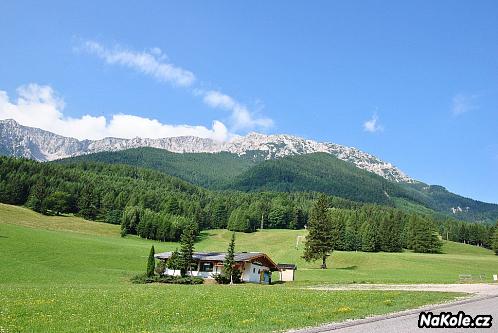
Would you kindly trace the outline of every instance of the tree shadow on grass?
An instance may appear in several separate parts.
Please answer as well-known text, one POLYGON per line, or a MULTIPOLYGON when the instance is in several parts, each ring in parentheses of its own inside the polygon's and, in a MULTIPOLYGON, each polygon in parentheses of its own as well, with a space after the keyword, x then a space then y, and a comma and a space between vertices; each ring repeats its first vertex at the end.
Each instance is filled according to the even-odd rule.
POLYGON ((204 240, 211 236, 214 236, 214 233, 211 233, 207 231, 201 231, 197 237, 196 238, 195 242, 199 242, 204 240))
POLYGON ((356 265, 351 266, 338 268, 335 269, 342 270, 355 270, 359 267, 356 265))

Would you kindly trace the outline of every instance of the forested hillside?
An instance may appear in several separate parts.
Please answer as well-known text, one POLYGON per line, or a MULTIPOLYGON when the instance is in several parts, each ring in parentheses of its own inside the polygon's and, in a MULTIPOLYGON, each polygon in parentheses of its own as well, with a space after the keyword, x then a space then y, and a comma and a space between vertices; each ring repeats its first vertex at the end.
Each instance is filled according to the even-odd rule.
POLYGON ((240 156, 226 152, 214 153, 173 153, 163 149, 145 147, 115 152, 104 152, 80 156, 56 161, 55 163, 60 163, 71 164, 77 162, 89 161, 116 164, 122 164, 153 169, 182 179, 191 183, 196 184, 209 189, 219 189, 226 188, 228 183, 234 178, 258 163, 261 159, 255 156, 240 156))
MULTIPOLYGON (((318 196, 317 192, 267 192, 211 191, 157 171, 123 165, 116 165, 94 162, 84 162, 69 164, 42 163, 29 160, 0 157, 0 202, 26 206, 36 211, 49 215, 74 214, 88 219, 103 221, 114 224, 121 224, 123 235, 130 233, 146 238, 167 241, 177 241, 187 225, 192 224, 198 230, 215 228, 251 232, 261 228, 302 229, 308 222, 311 206, 318 196)), ((441 234, 453 240, 489 247, 492 227, 436 219, 433 214, 408 214, 394 207, 361 203, 334 196, 327 196, 327 207, 336 226, 336 237, 341 240, 338 249, 372 251, 399 251, 401 247, 413 248, 408 241, 411 230, 421 220, 426 232, 434 232, 438 229, 441 234)))
POLYGON ((267 160, 247 170, 234 179, 228 188, 246 191, 277 191, 284 192, 307 191, 315 191, 345 198, 356 201, 392 205, 389 195, 394 195, 400 192, 396 184, 370 172, 356 168, 350 163, 342 161, 329 154, 323 153, 292 156, 276 160, 267 160))
MULTIPOLYGON (((125 232, 137 233, 143 237, 167 240, 176 240, 185 224, 194 222, 199 229, 225 228, 231 224, 233 229, 250 232, 263 225, 264 228, 302 228, 306 224, 309 207, 316 194, 312 193, 275 193, 212 192, 157 171, 123 165, 115 165, 92 162, 84 162, 67 165, 35 162, 30 160, 0 157, 0 202, 19 205, 25 205, 36 211, 48 214, 76 214, 92 220, 100 220, 116 224, 125 224, 125 232), (158 233, 159 225, 163 229, 158 233)), ((329 197, 331 206, 341 208, 351 208, 360 206, 360 204, 337 197, 329 197)))
POLYGON ((429 214, 434 213, 462 220, 494 223, 498 218, 498 205, 486 203, 462 197, 448 191, 443 187, 434 185, 430 186, 421 182, 411 183, 397 183, 356 167, 351 163, 340 160, 329 154, 319 153, 290 156, 266 161, 255 151, 241 156, 229 153, 190 153, 180 154, 154 148, 138 148, 115 152, 106 152, 65 159, 55 162, 68 164, 84 161, 95 161, 116 164, 124 164, 154 169, 206 188, 218 190, 235 190, 251 192, 264 191, 293 192, 312 191, 321 192, 355 201, 395 206, 407 211, 429 214))

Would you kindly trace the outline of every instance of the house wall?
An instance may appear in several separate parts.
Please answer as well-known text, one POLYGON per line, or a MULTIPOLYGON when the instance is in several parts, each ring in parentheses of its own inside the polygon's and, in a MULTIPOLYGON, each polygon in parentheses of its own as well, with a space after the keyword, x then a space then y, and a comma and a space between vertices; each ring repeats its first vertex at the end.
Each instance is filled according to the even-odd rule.
POLYGON ((180 276, 180 270, 174 270, 166 268, 164 272, 165 275, 178 276, 180 276))
MULTIPOLYGON (((242 268, 242 275, 241 277, 244 282, 259 283, 260 281, 260 272, 263 270, 268 270, 268 267, 255 264, 249 262, 245 262, 242 268)), ((212 274, 219 274, 223 272, 223 268, 215 266, 212 272, 208 272, 192 271, 192 276, 207 278, 212 278, 212 274)), ((179 276, 180 274, 180 270, 174 270, 166 268, 164 274, 168 275, 172 275, 179 276)))
MULTIPOLYGON (((212 275, 221 273, 223 269, 219 267, 215 266, 213 268, 213 272, 208 272, 198 271, 196 270, 191 272, 192 276, 206 278, 212 278, 212 275)), ((180 270, 175 270, 166 268, 164 272, 165 275, 169 275, 180 276, 180 270)))
POLYGON ((245 264, 244 262, 244 268, 242 272, 242 280, 246 282, 259 283, 260 281, 260 274, 261 270, 268 270, 268 268, 264 266, 258 265, 251 263, 246 262, 245 264))

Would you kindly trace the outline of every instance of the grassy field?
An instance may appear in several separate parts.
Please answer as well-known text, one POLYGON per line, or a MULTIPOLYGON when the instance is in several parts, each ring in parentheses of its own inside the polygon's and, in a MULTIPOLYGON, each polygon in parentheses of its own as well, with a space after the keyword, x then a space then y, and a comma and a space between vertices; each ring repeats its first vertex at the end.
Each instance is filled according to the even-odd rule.
MULTIPOLYGON (((274 230, 248 234, 237 234, 237 250, 265 251, 278 262, 294 262, 298 264, 297 282, 270 286, 249 285, 229 286, 210 285, 192 286, 166 285, 132 285, 128 280, 133 275, 144 271, 148 252, 153 243, 159 252, 176 248, 178 244, 149 241, 133 237, 119 238, 119 227, 70 217, 45 217, 23 208, 0 204, 0 324, 0 332, 93 332, 102 331, 125 332, 234 332, 275 331, 395 311, 425 304, 450 300, 456 294, 410 292, 354 291, 328 292, 301 289, 302 284, 318 284, 344 282, 455 282, 459 273, 490 273, 498 270, 498 259, 489 251, 459 244, 446 243, 444 255, 423 255, 406 252, 397 254, 334 253, 331 258, 331 269, 324 271, 315 268, 319 265, 307 264, 300 259, 301 249, 295 249, 295 239, 303 231, 274 230)), ((195 247, 199 250, 226 250, 230 233, 218 230, 204 233, 195 247)))

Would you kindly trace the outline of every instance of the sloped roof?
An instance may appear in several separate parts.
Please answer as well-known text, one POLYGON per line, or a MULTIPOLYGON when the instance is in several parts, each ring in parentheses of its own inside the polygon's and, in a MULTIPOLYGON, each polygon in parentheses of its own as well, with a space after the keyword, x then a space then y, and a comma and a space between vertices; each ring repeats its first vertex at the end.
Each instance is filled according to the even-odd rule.
POLYGON ((277 266, 279 269, 280 270, 297 270, 297 266, 294 264, 288 264, 282 263, 278 263, 277 266))

